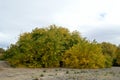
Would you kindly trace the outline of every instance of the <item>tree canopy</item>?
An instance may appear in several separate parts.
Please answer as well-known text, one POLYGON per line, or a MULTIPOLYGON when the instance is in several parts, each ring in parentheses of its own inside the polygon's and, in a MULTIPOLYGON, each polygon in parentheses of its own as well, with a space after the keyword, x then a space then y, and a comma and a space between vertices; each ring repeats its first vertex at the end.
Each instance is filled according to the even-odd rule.
POLYGON ((54 25, 50 25, 49 27, 43 28, 36 28, 31 31, 33 32, 26 32, 22 34, 21 33, 18 40, 15 44, 11 44, 4 54, 4 59, 5 59, 14 67, 40 67, 38 68, 47 67, 59 67, 78 68, 98 68, 111 67, 113 63, 113 60, 115 60, 114 64, 115 63, 120 65, 120 61, 119 56, 115 56, 120 54, 120 49, 116 46, 111 44, 105 43, 98 43, 95 41, 91 42, 88 40, 82 37, 78 31, 75 31, 71 32, 66 28, 54 25))

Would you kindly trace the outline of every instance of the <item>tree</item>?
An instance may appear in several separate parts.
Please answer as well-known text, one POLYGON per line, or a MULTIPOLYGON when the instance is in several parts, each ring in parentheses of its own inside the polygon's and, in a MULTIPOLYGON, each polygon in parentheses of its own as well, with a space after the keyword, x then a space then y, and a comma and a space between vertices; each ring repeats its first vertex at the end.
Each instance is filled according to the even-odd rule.
POLYGON ((62 27, 54 25, 50 25, 49 27, 43 28, 36 28, 31 31, 33 32, 27 32, 20 34, 20 35, 17 42, 15 44, 11 44, 10 46, 5 52, 3 56, 5 60, 6 60, 14 67, 40 67, 38 68, 45 67, 59 67, 78 68, 98 68, 111 67, 112 63, 114 60, 115 58, 117 64, 119 64, 119 49, 114 45, 110 43, 102 42, 104 43, 97 43, 96 39, 92 42, 91 42, 85 38, 81 37, 80 33, 77 31, 70 32, 67 28, 62 27))
POLYGON ((46 28, 36 28, 30 32, 21 34, 16 44, 10 46, 6 52, 5 57, 11 64, 13 66, 18 66, 35 67, 59 67, 62 60, 62 58, 66 50, 67 50, 79 42, 81 38, 78 32, 69 33, 71 32, 67 29, 62 27, 59 27, 55 25, 52 25, 46 28))
POLYGON ((73 46, 73 47, 66 51, 66 53, 65 53, 63 61, 64 61, 64 65, 65 67, 76 68, 101 68, 105 67, 105 58, 101 51, 102 51, 100 46, 96 43, 93 42, 91 43, 88 41, 84 39, 82 40, 81 41, 81 42, 76 45, 73 46))
POLYGON ((115 67, 116 66, 120 66, 120 44, 117 48, 116 53, 116 58, 114 62, 115 67))
POLYGON ((116 54, 117 46, 113 44, 107 42, 103 42, 101 43, 102 47, 102 50, 104 55, 108 55, 112 57, 113 58, 117 57, 116 56, 116 54))
POLYGON ((3 55, 5 52, 6 51, 2 48, 0 48, 0 60, 4 59, 3 58, 3 55))
POLYGON ((106 62, 106 66, 110 66, 109 67, 112 65, 114 65, 116 58, 117 53, 116 55, 117 46, 113 44, 106 42, 102 42, 101 45, 103 54, 104 54, 107 60, 106 62))

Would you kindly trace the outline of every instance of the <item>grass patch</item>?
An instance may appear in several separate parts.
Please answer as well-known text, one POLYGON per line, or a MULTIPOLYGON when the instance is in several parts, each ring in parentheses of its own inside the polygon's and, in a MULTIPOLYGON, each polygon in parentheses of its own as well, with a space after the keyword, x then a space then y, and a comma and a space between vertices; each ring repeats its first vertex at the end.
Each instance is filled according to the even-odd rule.
POLYGON ((44 74, 46 71, 47 70, 43 70, 44 74))
POLYGON ((42 75, 41 73, 40 77, 44 77, 43 73, 42 75))
POLYGON ((66 74, 69 74, 69 71, 66 71, 66 74))

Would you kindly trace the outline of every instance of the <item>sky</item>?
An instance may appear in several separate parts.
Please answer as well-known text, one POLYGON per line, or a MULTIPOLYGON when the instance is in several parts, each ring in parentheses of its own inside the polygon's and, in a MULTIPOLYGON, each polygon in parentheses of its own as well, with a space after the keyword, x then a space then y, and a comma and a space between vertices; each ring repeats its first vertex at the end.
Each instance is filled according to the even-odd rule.
POLYGON ((0 47, 5 48, 9 47, 10 44, 14 44, 18 39, 19 35, 25 32, 31 32, 32 30, 33 29, 37 27, 41 28, 42 27, 46 27, 50 25, 55 24, 55 25, 65 27, 72 31, 76 30, 80 32, 82 36, 87 38, 87 39, 92 41, 92 40, 96 39, 96 41, 101 42, 106 41, 104 42, 109 42, 117 45, 120 44, 120 8, 119 10, 120 7, 119 2, 120 4, 120 0, 0 0, 0 47))

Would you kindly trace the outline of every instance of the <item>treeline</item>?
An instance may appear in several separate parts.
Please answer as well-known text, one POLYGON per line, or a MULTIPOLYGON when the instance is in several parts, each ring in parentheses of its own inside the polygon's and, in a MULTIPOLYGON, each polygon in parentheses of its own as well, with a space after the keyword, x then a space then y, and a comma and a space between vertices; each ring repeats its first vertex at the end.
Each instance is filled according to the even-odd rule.
POLYGON ((61 27, 54 25, 52 25, 46 28, 35 28, 32 32, 28 32, 21 34, 20 35, 18 40, 15 44, 11 44, 7 50, 5 52, 2 58, 6 60, 14 67, 29 67, 34 68, 34 67, 38 68, 57 67, 76 68, 104 68, 114 66, 112 65, 119 66, 120 64, 120 46, 117 46, 113 44, 106 42, 99 43, 94 40, 92 42, 82 37, 78 31, 75 31, 71 32, 67 29, 63 27, 61 27))

